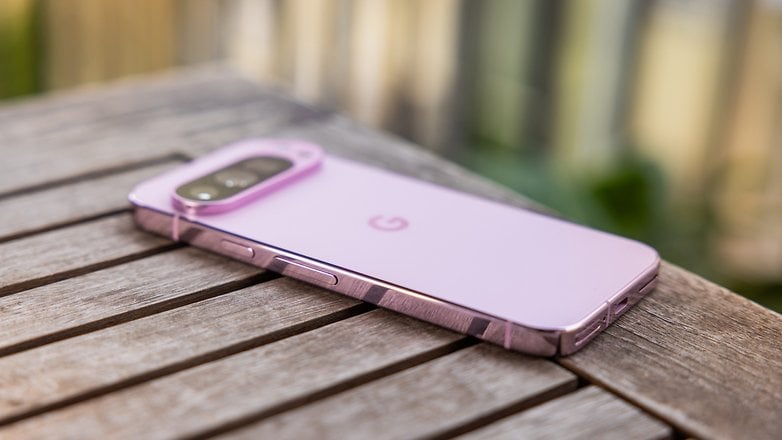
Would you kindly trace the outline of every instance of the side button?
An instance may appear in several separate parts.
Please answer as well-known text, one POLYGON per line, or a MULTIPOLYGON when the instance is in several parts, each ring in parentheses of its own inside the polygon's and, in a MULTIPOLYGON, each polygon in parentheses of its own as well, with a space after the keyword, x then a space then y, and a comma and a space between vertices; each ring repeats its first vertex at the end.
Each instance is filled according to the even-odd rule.
POLYGON ((277 256, 274 259, 278 262, 285 264, 283 271, 284 274, 307 281, 319 284, 335 285, 339 282, 336 276, 330 273, 309 266, 299 261, 285 257, 277 256))
POLYGON ((255 253, 253 249, 249 247, 230 241, 226 240, 222 240, 221 245, 222 249, 235 256, 247 259, 251 259, 254 257, 255 253))

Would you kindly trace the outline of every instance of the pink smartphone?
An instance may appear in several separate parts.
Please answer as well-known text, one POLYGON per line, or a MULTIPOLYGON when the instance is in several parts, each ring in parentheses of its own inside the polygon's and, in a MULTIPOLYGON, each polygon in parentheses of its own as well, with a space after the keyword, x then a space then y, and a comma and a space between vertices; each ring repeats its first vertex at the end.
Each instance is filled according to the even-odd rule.
POLYGON ((577 351, 654 287, 660 260, 655 250, 644 244, 525 210, 509 206, 341 158, 325 155, 319 146, 305 141, 252 139, 230 145, 138 185, 128 197, 135 206, 135 220, 141 228, 295 278, 521 352, 542 356, 566 355, 577 351))

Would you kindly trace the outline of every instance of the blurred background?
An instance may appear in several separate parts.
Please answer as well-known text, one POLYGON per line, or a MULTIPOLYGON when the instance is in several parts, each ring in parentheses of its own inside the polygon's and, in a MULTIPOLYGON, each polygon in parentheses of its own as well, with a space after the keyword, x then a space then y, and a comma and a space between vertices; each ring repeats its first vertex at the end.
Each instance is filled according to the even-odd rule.
POLYGON ((778 311, 782 311, 782 0, 481 0, 1 0, 0 5, 0 98, 8 99, 204 62, 228 62, 260 81, 286 90, 301 100, 346 113, 368 125, 399 134, 469 168, 513 188, 579 222, 642 240, 658 248, 665 258, 778 311))

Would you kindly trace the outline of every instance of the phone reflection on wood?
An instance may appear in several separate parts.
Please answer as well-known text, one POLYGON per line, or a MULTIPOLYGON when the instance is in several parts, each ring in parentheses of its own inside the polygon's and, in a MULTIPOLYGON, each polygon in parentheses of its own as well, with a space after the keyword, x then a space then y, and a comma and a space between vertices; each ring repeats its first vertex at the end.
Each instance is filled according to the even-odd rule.
POLYGON ((341 158, 325 155, 320 147, 302 140, 242 140, 138 185, 128 197, 135 207, 135 221, 144 229, 295 278, 521 352, 543 356, 566 355, 577 351, 653 288, 660 262, 656 251, 644 244, 341 158))

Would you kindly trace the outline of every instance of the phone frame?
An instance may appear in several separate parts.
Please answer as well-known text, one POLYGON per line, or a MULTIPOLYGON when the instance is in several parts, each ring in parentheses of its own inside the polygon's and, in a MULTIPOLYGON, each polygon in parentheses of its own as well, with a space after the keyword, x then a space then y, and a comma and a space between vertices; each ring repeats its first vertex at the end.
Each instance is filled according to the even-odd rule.
POLYGON ((656 284, 659 260, 654 270, 641 274, 628 286, 580 321, 562 329, 535 329, 380 280, 276 247, 207 226, 183 213, 166 213, 136 204, 134 214, 135 222, 145 230, 236 259, 263 269, 274 271, 327 289, 502 346, 508 349, 541 356, 569 355, 580 349, 654 288, 656 284))

